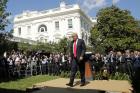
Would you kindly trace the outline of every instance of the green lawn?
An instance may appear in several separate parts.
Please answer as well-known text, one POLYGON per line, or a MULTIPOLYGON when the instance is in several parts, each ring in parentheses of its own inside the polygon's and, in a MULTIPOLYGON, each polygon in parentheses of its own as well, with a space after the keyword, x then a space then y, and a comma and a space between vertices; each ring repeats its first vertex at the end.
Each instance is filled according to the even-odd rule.
POLYGON ((21 79, 16 80, 14 81, 4 82, 0 83, 0 88, 9 89, 24 90, 26 90, 27 87, 31 87, 32 85, 37 83, 42 82, 49 80, 55 79, 59 77, 53 76, 43 75, 39 75, 37 76, 33 76, 21 79))

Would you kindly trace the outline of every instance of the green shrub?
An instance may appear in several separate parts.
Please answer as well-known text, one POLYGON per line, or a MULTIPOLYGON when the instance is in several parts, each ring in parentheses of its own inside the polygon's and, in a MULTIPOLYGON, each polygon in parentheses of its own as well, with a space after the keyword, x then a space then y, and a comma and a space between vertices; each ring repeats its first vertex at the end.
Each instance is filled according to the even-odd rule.
POLYGON ((65 78, 64 76, 64 72, 62 71, 60 75, 60 77, 65 78))
MULTIPOLYGON (((69 78, 71 73, 68 71, 66 72, 62 71, 60 75, 60 77, 65 78, 69 78)), ((75 78, 78 78, 76 79, 80 78, 80 73, 79 70, 76 74, 75 78)))
POLYGON ((125 73, 121 73, 117 72, 116 73, 109 76, 109 79, 116 80, 126 80, 130 81, 129 75, 125 73))
POLYGON ((100 71, 99 74, 98 72, 94 78, 94 80, 100 80, 102 77, 102 73, 100 71))
POLYGON ((76 74, 76 78, 78 78, 79 80, 80 76, 80 72, 78 71, 76 74))
MULTIPOLYGON (((128 74, 124 73, 115 72, 117 73, 109 75, 108 74, 108 79, 115 80, 127 80, 131 82, 131 81, 128 74)), ((70 72, 68 71, 66 72, 61 72, 60 77, 65 78, 69 78, 70 76, 70 72)), ((100 71, 99 74, 98 72, 94 78, 93 76, 94 80, 101 80, 103 76, 103 75, 100 71)), ((80 73, 79 70, 76 74, 75 78, 80 79, 80 73)))

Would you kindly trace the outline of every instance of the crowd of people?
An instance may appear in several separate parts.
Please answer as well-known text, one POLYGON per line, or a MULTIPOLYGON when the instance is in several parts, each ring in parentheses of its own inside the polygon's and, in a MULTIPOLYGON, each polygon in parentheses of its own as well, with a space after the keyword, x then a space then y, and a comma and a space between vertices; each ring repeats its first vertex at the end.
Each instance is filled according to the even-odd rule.
POLYGON ((70 69, 70 63, 69 56, 62 53, 54 53, 56 54, 52 53, 53 54, 48 53, 44 53, 39 51, 37 52, 24 53, 23 51, 11 51, 13 52, 8 52, 6 53, 5 51, 4 56, 1 60, 0 67, 1 68, 4 70, 2 71, 4 75, 2 76, 8 75, 8 77, 13 77, 31 75, 45 74, 54 75, 58 75, 63 71, 69 71, 70 69))
POLYGON ((117 51, 111 51, 107 54, 106 55, 102 55, 98 53, 93 54, 90 59, 92 66, 92 70, 96 72, 94 73, 97 73, 101 71, 102 70, 108 70, 106 71, 110 74, 113 74, 117 72, 124 73, 128 74, 130 77, 131 78, 133 77, 138 68, 140 68, 140 51, 134 51, 126 50, 125 52, 117 51))
MULTIPOLYGON (((60 72, 65 72, 70 71, 71 67, 71 57, 68 55, 61 53, 43 53, 39 52, 25 53, 22 51, 12 51, 10 52, 4 53, 4 57, 2 58, 1 59, 0 66, 0 70, 3 75, 2 76, 9 77, 22 76, 31 75, 44 74, 55 75, 59 75, 62 73, 60 72)), ((140 66, 140 51, 134 51, 126 50, 125 52, 115 51, 111 51, 107 54, 103 55, 99 53, 93 53, 88 57, 87 57, 91 64, 91 69, 96 73, 100 72, 102 69, 106 69, 109 74, 115 73, 116 72, 125 73, 129 75, 130 77, 134 76, 134 74, 140 66)))

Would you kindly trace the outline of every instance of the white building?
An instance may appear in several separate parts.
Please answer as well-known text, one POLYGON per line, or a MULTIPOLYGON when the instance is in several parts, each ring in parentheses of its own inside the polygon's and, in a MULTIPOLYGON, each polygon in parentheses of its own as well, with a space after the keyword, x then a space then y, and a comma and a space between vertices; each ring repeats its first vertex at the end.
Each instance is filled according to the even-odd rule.
POLYGON ((80 8, 78 4, 72 5, 66 5, 64 1, 60 3, 60 7, 48 10, 42 11, 25 11, 21 14, 20 15, 16 15, 14 19, 14 30, 13 37, 14 35, 14 40, 17 41, 22 42, 20 41, 27 42, 31 42, 35 41, 44 42, 57 42, 62 38, 71 36, 72 33, 75 32, 78 34, 79 38, 81 38, 85 40, 86 44, 88 43, 88 38, 90 34, 90 32, 89 32, 96 22, 96 19, 94 19, 94 20, 86 15, 80 8))

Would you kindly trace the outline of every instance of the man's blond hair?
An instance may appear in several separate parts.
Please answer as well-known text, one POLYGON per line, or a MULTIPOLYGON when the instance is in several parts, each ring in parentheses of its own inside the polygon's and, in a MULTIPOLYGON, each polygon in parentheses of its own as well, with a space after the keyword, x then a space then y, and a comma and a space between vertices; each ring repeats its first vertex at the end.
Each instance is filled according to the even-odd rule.
POLYGON ((78 38, 78 34, 77 33, 73 33, 72 36, 73 38, 73 36, 77 36, 78 38))

